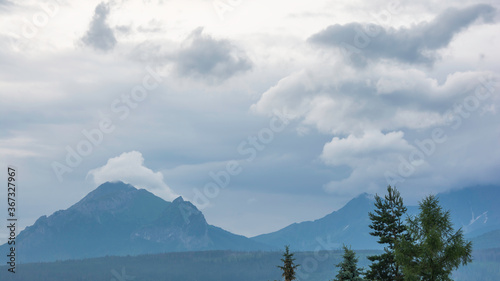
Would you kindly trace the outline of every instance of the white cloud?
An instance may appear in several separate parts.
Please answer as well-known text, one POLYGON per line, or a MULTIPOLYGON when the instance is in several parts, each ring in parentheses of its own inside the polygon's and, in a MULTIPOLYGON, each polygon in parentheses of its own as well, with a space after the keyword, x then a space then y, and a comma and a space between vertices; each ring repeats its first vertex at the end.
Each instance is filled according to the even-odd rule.
POLYGON ((283 78, 275 85, 262 94, 262 96, 259 101, 251 106, 251 109, 255 112, 261 114, 267 114, 272 115, 277 106, 282 106, 282 109, 290 114, 290 118, 295 118, 299 117, 307 112, 309 104, 313 96, 318 90, 316 84, 312 79, 310 72, 303 70, 291 74, 283 78))
MULTIPOLYGON (((325 144, 320 158, 327 164, 333 166, 346 165, 351 167, 352 171, 350 175, 344 179, 328 182, 324 187, 327 192, 342 196, 350 197, 355 196, 362 192, 368 192, 373 193, 380 192, 387 184, 383 175, 387 171, 391 169, 393 164, 399 162, 399 158, 414 149, 404 138, 404 133, 400 131, 385 133, 374 130, 366 131, 362 136, 350 135, 345 138, 334 137, 330 142, 325 144)), ((422 163, 416 163, 417 166, 423 167, 422 163)))
POLYGON ((403 137, 404 137, 404 133, 400 131, 384 134, 379 131, 367 131, 360 138, 350 134, 347 138, 342 138, 334 137, 329 143, 325 144, 321 157, 324 162, 331 165, 348 165, 352 167, 356 167, 366 159, 372 158, 375 156, 379 157, 382 155, 397 153, 408 151, 412 148, 403 137))
POLYGON ((88 172, 88 176, 92 176, 96 186, 108 181, 122 181, 136 187, 145 189, 166 200, 170 201, 178 197, 164 181, 163 176, 161 172, 155 172, 144 165, 144 159, 141 153, 137 151, 132 151, 130 152, 126 152, 116 157, 108 159, 107 163, 103 166, 92 170, 88 172))
MULTIPOLYGON (((240 198, 261 198, 254 193, 264 190, 268 193, 284 192, 283 198, 304 198, 298 192, 325 195, 321 187, 345 200, 362 192, 382 191, 387 184, 383 174, 388 170, 398 174, 399 154, 408 159, 416 141, 431 137, 433 128, 442 127, 448 137, 445 144, 436 145, 436 151, 400 186, 414 192, 416 200, 425 192, 498 181, 500 122, 498 89, 474 111, 462 113, 460 129, 455 130, 444 124, 445 112, 464 102, 478 84, 478 77, 500 76, 499 24, 471 24, 448 40, 444 37, 425 38, 429 33, 414 34, 419 23, 432 22, 449 7, 460 9, 473 4, 474 0, 461 0, 452 2, 418 1, 401 3, 401 11, 382 22, 376 22, 393 5, 382 1, 272 1, 243 1, 225 14, 222 22, 210 1, 108 1, 111 12, 101 11, 101 19, 90 34, 94 43, 111 43, 98 46, 112 47, 115 41, 95 40, 115 37, 117 43, 111 52, 99 52, 82 47, 81 40, 89 30, 96 8, 104 0, 76 1, 59 1, 58 13, 50 13, 46 25, 29 23, 35 15, 45 14, 42 2, 33 0, 19 1, 7 0, 16 4, 0 7, 0 60, 6 65, 0 71, 0 121, 0 154, 6 163, 20 166, 26 175, 26 199, 38 203, 41 185, 61 190, 72 185, 72 192, 56 192, 59 196, 51 208, 30 204, 32 217, 67 207, 86 193, 89 186, 80 180, 87 174, 97 182, 123 180, 148 189, 167 199, 173 198, 173 192, 162 179, 188 198, 194 188, 202 186, 209 180, 208 171, 217 171, 226 159, 239 159, 237 145, 269 124, 267 118, 248 114, 249 106, 257 113, 268 117, 278 110, 295 120, 251 163, 245 163, 244 172, 233 180, 234 189, 249 192, 240 198), (362 68, 351 65, 338 48, 320 48, 305 39, 329 26, 339 24, 345 26, 352 22, 360 24, 374 22, 382 26, 392 39, 406 29, 410 38, 422 38, 425 42, 445 40, 446 44, 430 52, 436 57, 432 67, 386 59, 372 59, 362 68), (111 117, 116 129, 59 184, 52 173, 46 171, 52 161, 64 161, 66 145, 75 146, 81 138, 81 130, 95 128, 101 116, 111 117), (126 123, 117 119, 110 106, 115 99, 122 100, 144 78, 146 65, 161 67, 164 76, 160 87, 132 111, 126 123), (244 72, 238 63, 240 54, 232 55, 237 48, 253 68, 244 72), (103 153, 117 156, 106 163, 101 159, 103 153), (225 83, 206 83, 206 77, 214 77, 225 83), (22 33, 33 26, 33 37, 27 38, 22 33), (127 152, 134 148, 147 155, 147 167, 140 152, 127 152), (174 61, 168 55, 185 53, 174 61), (192 34, 197 27, 203 27, 203 33, 192 34), (194 52, 201 58, 196 61, 191 60, 194 52), (184 73, 182 80, 177 74, 184 73)), ((384 40, 370 37, 371 43, 360 51, 399 57, 384 40)), ((259 200, 248 209, 248 217, 269 225, 265 212, 252 212, 268 202, 259 200)), ((208 210, 236 204, 238 197, 224 199, 230 192, 227 188, 208 210)), ((221 208, 214 221, 224 220, 228 209, 221 208)), ((287 209, 277 220, 292 220, 287 209)), ((283 199, 283 206, 296 207, 289 199, 283 199)), ((357 34, 346 34, 351 44, 357 34)), ((427 54, 406 49, 420 57, 427 54)), ((240 217, 237 213, 231 215, 236 222, 240 217)), ((499 11, 500 3, 490 1, 499 11)), ((455 25, 444 28, 453 32, 455 25)), ((411 41, 415 47, 422 42, 411 41)), ((302 210, 305 216, 312 211, 302 210)))

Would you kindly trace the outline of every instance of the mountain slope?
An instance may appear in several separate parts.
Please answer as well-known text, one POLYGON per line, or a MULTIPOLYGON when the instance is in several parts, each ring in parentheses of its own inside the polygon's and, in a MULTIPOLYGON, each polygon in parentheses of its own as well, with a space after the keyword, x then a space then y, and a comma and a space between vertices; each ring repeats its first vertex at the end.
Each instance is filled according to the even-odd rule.
MULTIPOLYGON (((48 217, 42 216, 33 225, 28 227, 18 235, 16 243, 17 256, 19 262, 47 261, 88 258, 110 255, 131 255, 177 251, 228 249, 249 250, 266 249, 265 246, 242 236, 236 235, 216 227, 208 225, 203 215, 195 206, 179 197, 172 202, 168 202, 143 189, 139 190, 132 186, 119 182, 103 184, 84 198, 66 210, 58 211, 48 217)), ((0 248, 0 252, 7 252, 3 244, 0 248)))
POLYGON ((461 227, 467 237, 474 237, 500 228, 500 205, 498 201, 500 197, 500 186, 489 185, 491 186, 485 186, 471 187, 440 194, 438 195, 441 203, 444 208, 451 211, 451 216, 456 228, 461 227))
POLYGON ((472 240, 474 249, 478 250, 479 249, 488 249, 495 248, 500 249, 500 229, 498 229, 483 234, 478 236, 471 239, 472 240))
MULTIPOLYGON (((295 223, 275 232, 261 235, 251 238, 256 241, 270 245, 275 249, 279 249, 286 245, 290 245, 292 249, 299 251, 327 250, 340 248, 344 244, 349 245, 354 249, 383 249, 377 242, 377 239, 369 235, 370 230, 368 226, 371 223, 368 216, 369 212, 374 210, 374 201, 371 196, 365 193, 348 202, 344 207, 318 220, 295 223)), ((446 210, 450 210, 455 229, 462 228, 466 237, 471 238, 489 232, 488 240, 495 239, 494 235, 499 232, 490 232, 500 228, 500 205, 497 200, 500 196, 500 186, 481 186, 455 190, 445 193, 437 194, 441 205, 446 210)), ((407 215, 416 215, 419 211, 418 206, 408 206, 407 215)), ((496 237, 496 241, 500 241, 500 237, 496 237)))
POLYGON ((251 238, 256 241, 270 245, 277 249, 281 249, 285 245, 290 245, 294 251, 321 250, 330 250, 340 248, 343 243, 350 245, 356 249, 380 249, 375 238, 369 235, 370 230, 368 226, 370 222, 367 214, 373 209, 374 200, 372 196, 364 193, 348 202, 344 207, 318 220, 298 223, 295 223, 273 233, 261 235, 251 238))

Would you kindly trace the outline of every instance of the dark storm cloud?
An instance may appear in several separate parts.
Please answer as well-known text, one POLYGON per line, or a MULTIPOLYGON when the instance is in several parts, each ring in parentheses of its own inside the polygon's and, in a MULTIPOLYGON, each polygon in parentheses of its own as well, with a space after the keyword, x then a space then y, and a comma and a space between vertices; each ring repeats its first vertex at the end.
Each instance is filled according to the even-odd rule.
POLYGON ((184 76, 190 76, 196 78, 201 78, 212 81, 222 81, 227 79, 239 72, 243 72, 248 70, 252 67, 252 63, 243 52, 226 40, 217 40, 208 35, 202 34, 203 29, 198 27, 186 40, 184 46, 174 55, 173 60, 179 73, 184 76))
POLYGON ((117 42, 112 29, 108 25, 106 21, 109 14, 109 5, 103 2, 96 7, 94 16, 90 24, 89 29, 85 35, 82 39, 83 43, 96 49, 104 51, 108 51, 114 48, 117 42))
POLYGON ((367 59, 389 58, 409 63, 433 63, 437 57, 435 51, 448 45, 454 36, 481 18, 486 22, 492 22, 495 10, 491 5, 479 4, 462 9, 449 8, 430 22, 423 22, 410 28, 392 29, 385 29, 381 26, 376 24, 365 25, 358 23, 351 23, 343 25, 331 25, 324 30, 311 36, 308 40, 316 44, 337 47, 342 49, 344 54, 350 57, 355 54, 358 62, 363 62, 367 59))

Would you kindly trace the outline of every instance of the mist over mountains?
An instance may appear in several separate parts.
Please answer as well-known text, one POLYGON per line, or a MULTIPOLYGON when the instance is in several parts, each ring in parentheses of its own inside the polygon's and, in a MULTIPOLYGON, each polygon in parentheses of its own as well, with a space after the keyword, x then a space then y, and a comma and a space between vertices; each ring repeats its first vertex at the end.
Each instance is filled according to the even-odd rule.
MULTIPOLYGON (((203 214, 191 203, 179 197, 170 203, 143 189, 138 189, 122 182, 108 182, 101 185, 67 210, 58 211, 49 216, 42 216, 33 225, 28 227, 17 236, 16 247, 18 259, 21 263, 75 259, 109 256, 119 256, 175 252, 216 250, 255 251, 281 250, 284 245, 289 245, 295 251, 337 250, 344 244, 349 245, 354 249, 381 249, 375 238, 370 235, 368 212, 374 209, 373 195, 364 193, 348 202, 345 206, 317 220, 292 224, 278 231, 249 238, 232 233, 207 223, 203 214)), ((472 238, 476 248, 490 248, 500 245, 500 206, 494 199, 500 197, 500 188, 496 186, 483 186, 463 189, 442 194, 438 194, 443 208, 451 210, 451 216, 456 228, 462 227, 467 238, 472 238)), ((408 216, 418 213, 418 207, 408 205, 408 216)), ((0 249, 4 253, 8 247, 5 243, 0 249)))

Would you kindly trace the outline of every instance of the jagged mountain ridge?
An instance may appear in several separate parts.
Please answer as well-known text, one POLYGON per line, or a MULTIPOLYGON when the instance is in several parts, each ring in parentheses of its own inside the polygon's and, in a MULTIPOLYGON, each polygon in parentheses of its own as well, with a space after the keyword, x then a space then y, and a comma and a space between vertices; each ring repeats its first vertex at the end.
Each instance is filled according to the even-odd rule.
MULTIPOLYGON (((45 216, 40 217, 33 225, 28 227, 17 236, 16 249, 19 262, 49 261, 86 258, 110 255, 132 255, 180 251, 217 250, 235 249, 244 250, 266 250, 266 246, 242 236, 230 233, 220 228, 208 224, 203 215, 194 205, 180 197, 172 202, 168 202, 143 189, 137 189, 130 185, 119 182, 108 183, 101 185, 78 202, 66 210, 57 211, 49 217, 45 216)), ((2 251, 8 245, 4 244, 0 248, 2 251)))
MULTIPOLYGON (((58 211, 48 217, 43 215, 32 225, 20 233, 17 238, 17 248, 18 261, 25 262, 77 259, 110 255, 130 255, 182 251, 215 250, 282 250, 284 245, 290 245, 294 251, 306 251, 339 249, 343 244, 349 245, 354 249, 381 249, 374 237, 370 236, 368 212, 373 211, 373 196, 365 193, 351 200, 343 207, 317 220, 292 224, 278 231, 249 238, 231 233, 207 223, 204 216, 194 205, 180 197, 169 203, 145 190, 136 188, 121 182, 103 184, 66 210, 58 211)), ((438 195, 444 208, 451 211, 451 216, 456 228, 462 227, 467 237, 471 238, 482 235, 477 241, 489 241, 482 243, 481 248, 487 247, 490 241, 499 242, 498 231, 500 227, 500 207, 496 200, 500 195, 500 187, 496 186, 467 188, 438 195)), ((414 215, 419 211, 417 206, 408 206, 408 215, 414 215)), ((7 245, 0 246, 0 251, 5 252, 7 245)))

